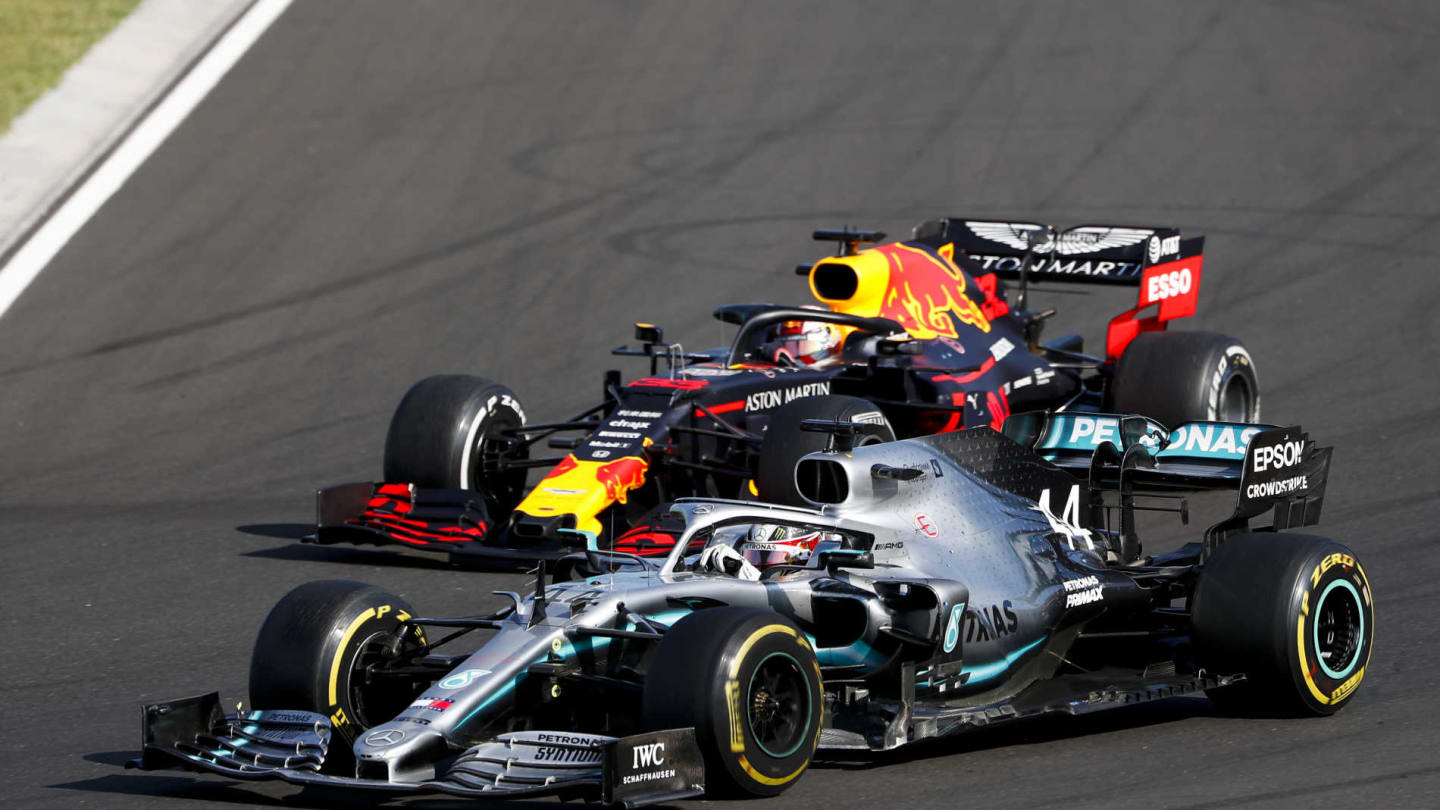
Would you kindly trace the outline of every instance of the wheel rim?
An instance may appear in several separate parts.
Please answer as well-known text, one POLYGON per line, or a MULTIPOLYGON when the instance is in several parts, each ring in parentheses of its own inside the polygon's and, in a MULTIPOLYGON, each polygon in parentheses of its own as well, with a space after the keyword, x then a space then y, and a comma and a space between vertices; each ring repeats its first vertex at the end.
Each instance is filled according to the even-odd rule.
MULTIPOLYGON (((499 520, 501 512, 508 512, 523 498, 526 479, 524 470, 501 473, 499 468, 508 448, 508 443, 500 433, 503 429, 520 427, 522 423, 518 419, 499 416, 477 436, 467 475, 472 488, 484 490, 487 508, 492 512, 491 518, 499 520)), ((513 455, 519 458, 528 458, 528 452, 522 451, 513 455)))
POLYGON ((765 657, 753 671, 746 697, 747 715, 752 736, 762 751, 773 758, 782 759, 794 753, 805 740, 810 721, 811 699, 810 686, 798 661, 786 653, 776 652, 765 657))
POLYGON ((1322 671, 1331 679, 1340 679, 1349 675, 1358 663, 1359 653, 1365 630, 1364 617, 1358 592, 1348 580, 1336 579, 1325 588, 1316 604, 1316 618, 1313 630, 1313 642, 1317 661, 1322 671))
POLYGON ((1217 417, 1220 421, 1239 422, 1249 421, 1252 417, 1253 395, 1248 380, 1240 374, 1232 372, 1223 380, 1218 399, 1218 410, 1217 417))
POLYGON ((388 721, 400 713, 413 698, 402 689, 393 688, 395 684, 371 683, 369 668, 382 666, 387 660, 383 652, 394 637, 390 632, 377 632, 366 638, 359 646, 350 666, 347 691, 356 724, 363 729, 372 727, 378 723, 388 721))

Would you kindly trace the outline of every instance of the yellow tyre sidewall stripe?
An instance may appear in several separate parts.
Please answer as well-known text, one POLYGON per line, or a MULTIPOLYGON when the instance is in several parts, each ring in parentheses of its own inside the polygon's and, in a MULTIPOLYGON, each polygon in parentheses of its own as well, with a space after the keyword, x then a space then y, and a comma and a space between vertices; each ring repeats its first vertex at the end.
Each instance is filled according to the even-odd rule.
POLYGON ((753 632, 740 647, 733 659, 729 672, 729 680, 738 680, 739 671, 751 647, 762 638, 768 635, 779 632, 795 637, 796 633, 792 628, 779 624, 771 624, 762 627, 753 632))
MULTIPOLYGON (((354 635, 365 622, 377 616, 377 609, 369 608, 355 618, 346 629, 340 641, 332 661, 328 682, 328 697, 330 707, 338 706, 338 682, 341 669, 350 641, 354 635)), ((388 611, 390 606, 385 606, 384 610, 388 611)))
MULTIPOLYGON (((776 633, 782 633, 795 639, 798 645, 808 651, 812 650, 809 643, 791 627, 781 624, 769 624, 756 629, 741 645, 732 659, 725 685, 726 705, 729 716, 730 742, 731 753, 739 754, 738 763, 743 771, 757 783, 772 787, 787 784, 802 774, 810 764, 810 756, 806 757, 797 769, 786 775, 772 778, 760 772, 752 765, 745 754, 744 721, 738 680, 740 671, 752 647, 761 640, 776 633)), ((821 715, 816 724, 816 744, 823 727, 823 700, 821 700, 821 715)), ((818 680, 820 676, 817 662, 814 667, 818 680)))
POLYGON ((776 778, 769 777, 757 771, 749 762, 745 755, 741 754, 739 758, 739 762, 742 768, 751 778, 760 783, 769 786, 783 785, 795 779, 807 768, 810 761, 808 757, 795 771, 787 775, 776 778))
MULTIPOLYGON (((1310 613, 1309 596, 1322 586, 1334 580, 1322 577, 1324 572, 1318 564, 1315 573, 1306 578, 1307 585, 1296 620, 1296 647, 1302 678, 1309 692, 1318 704, 1322 706, 1337 704, 1349 697, 1357 690, 1363 678, 1373 651, 1373 644, 1375 616, 1368 578, 1360 564, 1350 556, 1360 580, 1360 592, 1364 602, 1360 609, 1369 613, 1367 617, 1369 633, 1360 642, 1365 645, 1365 660, 1350 677, 1338 685, 1328 695, 1322 691, 1311 675, 1306 642, 1306 619, 1310 613)), ((1348 574, 1342 574, 1338 579, 1348 578, 1348 574)))

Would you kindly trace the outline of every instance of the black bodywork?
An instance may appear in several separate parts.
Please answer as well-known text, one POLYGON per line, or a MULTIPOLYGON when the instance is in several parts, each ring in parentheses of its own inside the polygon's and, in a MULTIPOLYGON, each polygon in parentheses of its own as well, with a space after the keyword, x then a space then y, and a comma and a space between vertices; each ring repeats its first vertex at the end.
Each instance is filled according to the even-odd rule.
MULTIPOLYGON (((798 269, 829 312, 770 304, 736 304, 715 309, 717 319, 740 327, 731 347, 684 354, 654 326, 637 324, 641 347, 614 352, 648 358, 651 373, 623 384, 620 371, 605 371, 596 405, 566 421, 513 428, 484 462, 490 476, 521 469, 553 468, 509 513, 500 513, 473 491, 416 487, 405 482, 357 483, 322 489, 318 494, 316 543, 394 543, 451 554, 451 559, 523 563, 560 556, 577 547, 617 548, 642 555, 666 553, 663 535, 647 532, 645 516, 659 503, 687 496, 764 499, 755 488, 756 464, 772 412, 800 398, 844 394, 871 402, 901 439, 984 426, 1000 429, 1012 412, 1101 410, 1117 352, 1110 344, 1104 357, 1086 355, 1078 335, 1041 343, 1041 322, 1052 313, 1025 310, 1025 287, 1029 280, 1117 283, 1137 286, 1154 272, 1188 262, 1198 271, 1203 237, 1180 239, 1177 230, 1087 226, 1063 232, 1033 224, 938 220, 920 225, 911 241, 858 249, 884 234, 843 231, 817 231, 815 237, 840 243, 839 255, 798 269), (841 362, 821 368, 775 362, 758 348, 767 329, 796 320, 828 322, 846 330, 841 362), (867 304, 856 291, 869 282, 887 286, 867 304), (1004 278, 1020 279, 1019 297, 1009 302, 1004 278), (1121 232, 1117 246, 1089 235, 1121 232), (540 446, 571 452, 536 458, 540 446), (990 239, 1001 225, 1017 236, 990 239), (1156 252, 1163 241, 1172 255, 1156 252)), ((1123 350, 1123 335, 1164 328, 1162 316, 1145 320, 1126 312, 1112 321, 1110 342, 1123 350)))

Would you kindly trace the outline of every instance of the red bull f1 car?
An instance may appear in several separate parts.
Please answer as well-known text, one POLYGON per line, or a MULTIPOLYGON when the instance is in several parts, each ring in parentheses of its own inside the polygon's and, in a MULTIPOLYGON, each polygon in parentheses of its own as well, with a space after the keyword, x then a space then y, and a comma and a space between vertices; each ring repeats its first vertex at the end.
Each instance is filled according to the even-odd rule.
POLYGON ((797 783, 818 751, 881 751, 1042 715, 1076 715, 1202 692, 1243 712, 1326 716, 1351 703, 1369 667, 1376 622, 1370 583, 1355 552, 1330 539, 1291 531, 1317 521, 1331 458, 1298 428, 1198 421, 1169 429, 1143 417, 1031 413, 1010 419, 1003 435, 988 427, 865 446, 878 424, 818 420, 805 423, 832 446, 801 458, 793 472, 806 506, 701 498, 681 499, 665 509, 675 535, 664 558, 592 549, 539 565, 533 594, 498 592, 509 604, 492 614, 450 617, 420 615, 401 597, 361 583, 324 581, 302 585, 277 603, 260 629, 251 660, 248 709, 225 715, 216 693, 144 706, 142 768, 183 767, 237 778, 395 793, 434 793, 496 799, 556 794, 628 806, 712 793, 772 797, 797 783), (1193 488, 1234 491, 1234 512, 1174 551, 1143 550, 1133 514, 1193 488))
POLYGON ((815 302, 805 306, 742 304, 719 307, 715 316, 739 328, 730 347, 689 354, 666 342, 659 326, 636 324, 640 347, 615 351, 648 359, 651 373, 624 383, 619 371, 606 371, 598 404, 562 422, 531 423, 517 395, 504 385, 474 376, 435 376, 418 382, 400 401, 386 437, 383 480, 330 487, 318 492, 316 543, 387 543, 447 553, 457 560, 526 564, 581 548, 614 548, 643 555, 668 553, 665 537, 646 516, 657 504, 685 496, 752 498, 780 504, 802 504, 792 473, 796 459, 823 447, 823 437, 797 429, 805 419, 841 419, 880 426, 872 441, 1002 426, 1012 413, 1121 411, 1143 414, 1171 426, 1192 420, 1255 421, 1259 416, 1259 389, 1253 361, 1241 342, 1219 334, 1165 331, 1169 322, 1195 313, 1202 270, 1203 239, 1173 229, 1083 225, 1064 230, 1033 223, 950 218, 924 222, 907 241, 880 243, 885 234, 847 230, 814 233, 839 245, 838 253, 801 268, 815 302), (1110 319, 1103 354, 1087 354, 1078 335, 1042 343, 1042 324, 1053 312, 1027 309, 1029 284, 1043 281, 1133 286, 1140 290, 1135 307, 1110 319), (548 470, 533 486, 531 470, 548 470))

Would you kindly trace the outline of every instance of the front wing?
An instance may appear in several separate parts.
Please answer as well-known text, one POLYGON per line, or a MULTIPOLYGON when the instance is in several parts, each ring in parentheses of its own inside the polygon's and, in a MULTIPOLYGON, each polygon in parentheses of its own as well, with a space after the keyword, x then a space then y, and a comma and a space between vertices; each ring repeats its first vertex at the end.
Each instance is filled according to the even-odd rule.
POLYGON ((402 782, 325 774, 320 771, 333 738, 331 724, 322 714, 290 710, 222 714, 218 693, 144 706, 142 718, 143 755, 126 766, 146 770, 179 767, 244 780, 279 780, 298 785, 318 785, 393 793, 436 793, 488 799, 523 798, 554 795, 601 800, 608 805, 632 807, 699 796, 704 793, 704 766, 692 729, 672 729, 620 738, 566 733, 566 738, 587 740, 584 744, 561 743, 543 732, 512 732, 467 749, 432 779, 402 782), (657 763, 654 756, 657 744, 664 755, 657 763))
POLYGON ((350 543, 360 545, 399 545, 422 550, 449 554, 453 560, 492 563, 532 564, 538 559, 556 559, 574 551, 551 538, 520 538, 495 525, 480 494, 472 490, 419 488, 408 484, 360 482, 329 487, 317 491, 317 529, 303 541, 323 544, 350 543))
MULTIPOLYGON (((532 564, 537 560, 556 560, 577 550, 556 536, 522 536, 508 527, 495 525, 480 494, 472 490, 420 488, 409 484, 360 482, 324 488, 317 491, 316 532, 303 540, 320 544, 399 545, 422 550, 449 554, 454 562, 472 561, 489 564, 532 564)), ((615 539, 613 549, 641 557, 657 557, 669 554, 677 535, 676 528, 646 522, 615 539)))

